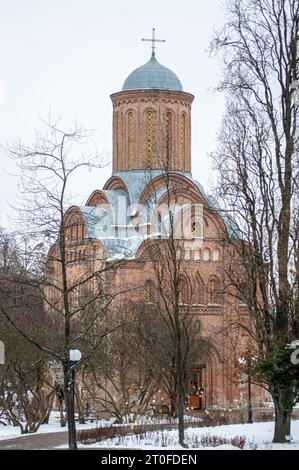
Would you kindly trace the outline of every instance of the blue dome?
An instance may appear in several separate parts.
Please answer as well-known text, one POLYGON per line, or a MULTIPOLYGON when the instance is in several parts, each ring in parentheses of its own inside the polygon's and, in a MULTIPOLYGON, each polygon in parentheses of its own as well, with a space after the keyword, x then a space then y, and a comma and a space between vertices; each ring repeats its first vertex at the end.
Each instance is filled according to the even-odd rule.
POLYGON ((156 59, 154 54, 152 54, 151 59, 147 63, 140 67, 134 70, 126 79, 122 88, 122 91, 136 90, 141 89, 162 89, 174 91, 183 91, 182 85, 179 79, 174 72, 159 63, 156 59))

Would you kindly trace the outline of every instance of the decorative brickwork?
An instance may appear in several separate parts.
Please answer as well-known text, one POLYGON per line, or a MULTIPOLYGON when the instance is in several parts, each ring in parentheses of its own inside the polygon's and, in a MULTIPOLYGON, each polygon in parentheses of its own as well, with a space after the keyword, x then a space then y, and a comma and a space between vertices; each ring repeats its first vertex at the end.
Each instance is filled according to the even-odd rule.
POLYGON ((111 95, 114 116, 113 121, 113 173, 134 169, 146 169, 150 168, 157 169, 166 169, 167 165, 167 156, 171 158, 170 169, 191 172, 191 133, 190 129, 191 117, 191 105, 194 98, 191 94, 183 92, 175 92, 163 90, 139 90, 122 92, 111 95), (136 116, 136 134, 128 122, 132 122, 136 116), (164 122, 168 122, 167 127, 164 122))

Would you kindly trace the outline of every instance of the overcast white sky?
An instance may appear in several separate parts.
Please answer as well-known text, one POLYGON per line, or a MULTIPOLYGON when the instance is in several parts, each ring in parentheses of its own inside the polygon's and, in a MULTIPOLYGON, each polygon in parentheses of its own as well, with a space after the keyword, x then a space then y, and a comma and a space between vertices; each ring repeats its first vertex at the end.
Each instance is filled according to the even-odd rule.
MULTIPOLYGON (((86 150, 90 153, 96 147, 99 152, 111 155, 112 108, 110 94, 121 90, 124 80, 131 71, 149 60, 151 50, 150 43, 141 42, 141 37, 151 37, 152 28, 156 27, 156 37, 166 39, 166 43, 157 45, 156 54, 158 61, 173 70, 181 80, 185 91, 195 94, 192 115, 192 148, 193 174, 206 188, 211 178, 211 162, 207 154, 216 148, 216 134, 220 127, 224 105, 223 98, 212 90, 219 80, 221 64, 214 58, 210 58, 207 50, 214 30, 224 24, 223 0, 217 0, 109 0, 0 0, 0 145, 7 145, 19 137, 27 143, 34 141, 35 131, 42 129, 38 114, 47 120, 50 109, 53 116, 62 116, 64 128, 69 128, 75 120, 96 131, 86 150)), ((4 152, 0 148, 0 224, 7 225, 8 203, 16 193, 16 177, 8 175, 14 171, 4 152)), ((94 189, 101 188, 111 173, 111 167, 88 174, 82 174, 74 182, 74 203, 83 204, 94 189)))

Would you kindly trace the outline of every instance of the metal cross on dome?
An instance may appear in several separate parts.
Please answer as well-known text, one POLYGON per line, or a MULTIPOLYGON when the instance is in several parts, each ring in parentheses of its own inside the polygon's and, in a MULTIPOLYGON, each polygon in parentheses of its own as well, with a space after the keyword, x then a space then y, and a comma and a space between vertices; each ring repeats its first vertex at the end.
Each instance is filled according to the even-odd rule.
POLYGON ((155 55, 155 43, 158 42, 166 42, 166 40, 162 39, 156 39, 155 36, 155 28, 152 28, 152 37, 151 39, 143 38, 142 37, 142 41, 152 42, 152 54, 155 55))

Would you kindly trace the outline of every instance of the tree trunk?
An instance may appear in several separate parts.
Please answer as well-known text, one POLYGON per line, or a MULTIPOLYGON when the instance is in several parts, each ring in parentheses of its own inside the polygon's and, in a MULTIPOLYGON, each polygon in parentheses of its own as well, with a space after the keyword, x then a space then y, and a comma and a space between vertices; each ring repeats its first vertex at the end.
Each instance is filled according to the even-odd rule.
POLYGON ((291 426, 292 402, 290 399, 290 390, 282 388, 275 387, 272 395, 274 403, 275 411, 275 428, 274 432, 273 443, 283 443, 287 442, 286 436, 290 436, 291 426))
POLYGON ((182 447, 186 447, 184 441, 184 419, 185 397, 185 387, 183 369, 182 353, 181 348, 180 326, 178 324, 177 334, 178 332, 178 341, 176 347, 176 373, 178 394, 177 409, 178 419, 178 423, 179 443, 182 447))
POLYGON ((177 416, 176 398, 175 396, 171 396, 169 397, 170 401, 170 414, 172 418, 176 418, 177 416))
POLYGON ((185 396, 184 387, 179 386, 178 407, 178 422, 179 440, 179 444, 183 447, 187 447, 185 446, 184 437, 184 416, 185 400, 185 396))
POLYGON ((75 391, 75 395, 77 406, 78 412, 78 416, 79 424, 85 424, 85 420, 84 409, 80 395, 79 389, 74 383, 75 391))
POLYGON ((59 400, 58 404, 59 408, 60 418, 60 425, 61 427, 65 427, 67 422, 67 420, 64 414, 64 411, 63 400, 59 400))

